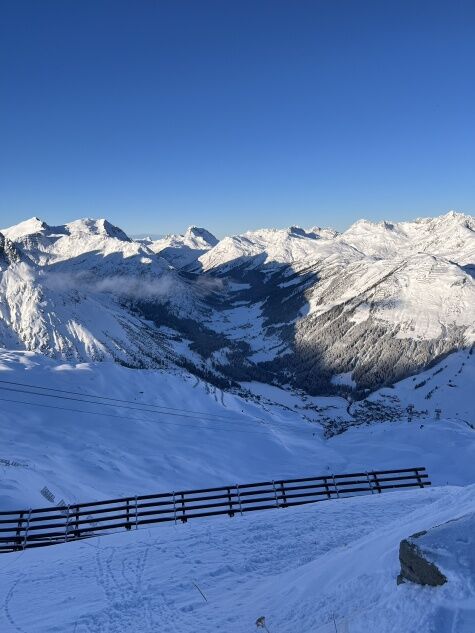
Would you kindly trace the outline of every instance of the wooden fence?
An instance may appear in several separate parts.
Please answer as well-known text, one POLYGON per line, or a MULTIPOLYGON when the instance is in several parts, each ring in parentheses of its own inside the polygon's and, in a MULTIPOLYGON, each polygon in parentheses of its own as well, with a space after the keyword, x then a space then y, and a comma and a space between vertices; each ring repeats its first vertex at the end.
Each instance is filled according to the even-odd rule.
POLYGON ((376 494, 389 490, 430 486, 424 467, 406 469, 374 471, 262 482, 122 498, 57 507, 39 508, 5 512, 0 512, 0 552, 18 551, 27 548, 57 544, 76 539, 87 538, 124 529, 128 530, 166 522, 185 522, 191 519, 210 516, 243 514, 247 512, 296 506, 327 500, 365 494, 376 494))

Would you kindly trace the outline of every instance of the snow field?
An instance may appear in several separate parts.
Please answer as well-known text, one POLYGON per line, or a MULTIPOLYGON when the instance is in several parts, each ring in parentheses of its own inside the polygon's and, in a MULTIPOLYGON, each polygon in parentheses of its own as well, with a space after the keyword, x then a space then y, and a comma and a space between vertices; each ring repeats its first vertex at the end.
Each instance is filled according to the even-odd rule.
POLYGON ((408 585, 396 586, 399 541, 410 534, 475 509, 475 486, 464 488, 449 487, 401 492, 325 502, 303 508, 274 510, 243 517, 203 520, 183 525, 158 527, 36 550, 4 555, 0 559, 3 570, 0 579, 0 631, 7 633, 149 633, 175 631, 181 633, 208 633, 219 629, 231 633, 248 633, 256 630, 255 620, 263 615, 271 633, 325 633, 332 630, 334 617, 339 633, 421 633, 466 633, 475 609, 474 589, 454 577, 452 582, 438 589, 408 585))
POLYGON ((473 429, 460 420, 389 422, 355 428, 325 441, 319 421, 320 412, 306 406, 326 403, 339 415, 346 401, 336 398, 318 398, 301 401, 296 394, 263 385, 254 385, 254 391, 261 399, 244 398, 212 388, 191 375, 147 370, 132 370, 110 363, 68 365, 26 352, 3 352, 0 357, 0 508, 14 510, 23 507, 42 507, 49 504, 86 502, 95 500, 184 489, 367 470, 426 466, 433 484, 465 485, 475 481, 473 429), (29 394, 21 393, 23 388, 2 381, 15 382, 127 400, 126 409, 114 401, 92 400, 88 403, 73 394, 29 389, 29 394), (139 410, 134 403, 148 403, 170 408, 139 410), (45 489, 53 494, 53 499, 45 498, 45 489), (61 398, 46 396, 40 394, 50 393, 61 398))

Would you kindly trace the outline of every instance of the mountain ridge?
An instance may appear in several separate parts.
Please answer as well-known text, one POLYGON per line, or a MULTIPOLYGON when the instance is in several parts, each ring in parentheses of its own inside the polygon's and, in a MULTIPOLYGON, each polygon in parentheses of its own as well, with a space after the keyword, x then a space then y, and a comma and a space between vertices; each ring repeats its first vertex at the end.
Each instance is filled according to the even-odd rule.
POLYGON ((223 386, 254 379, 302 388, 310 393, 365 393, 418 372, 445 355, 474 343, 475 285, 473 270, 475 259, 475 217, 451 212, 441 216, 400 223, 358 221, 341 234, 329 229, 312 228, 262 229, 218 240, 205 229, 193 226, 181 235, 172 235, 158 241, 134 240, 106 220, 83 219, 54 227, 35 217, 0 232, 0 334, 0 345, 78 360, 112 360, 134 367, 183 367, 223 386), (335 383, 333 375, 351 375, 346 384, 335 383))

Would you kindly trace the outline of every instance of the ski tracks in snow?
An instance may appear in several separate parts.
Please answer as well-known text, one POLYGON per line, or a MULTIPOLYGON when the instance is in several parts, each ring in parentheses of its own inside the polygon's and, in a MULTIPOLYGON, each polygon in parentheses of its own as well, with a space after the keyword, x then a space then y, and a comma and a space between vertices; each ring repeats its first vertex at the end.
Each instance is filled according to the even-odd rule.
POLYGON ((18 585, 20 585, 25 577, 25 574, 21 574, 17 580, 13 582, 10 589, 6 595, 3 605, 3 611, 6 619, 11 627, 11 631, 15 631, 19 633, 29 633, 17 624, 13 614, 12 613, 11 602, 14 595, 16 591, 18 585))
POLYGON ((94 580, 98 590, 102 592, 104 598, 100 612, 80 618, 76 623, 74 633, 118 633, 122 631, 153 631, 158 623, 154 619, 151 604, 152 598, 143 580, 151 545, 146 544, 140 552, 133 551, 129 553, 117 555, 117 548, 113 547, 99 548, 95 556, 94 580))

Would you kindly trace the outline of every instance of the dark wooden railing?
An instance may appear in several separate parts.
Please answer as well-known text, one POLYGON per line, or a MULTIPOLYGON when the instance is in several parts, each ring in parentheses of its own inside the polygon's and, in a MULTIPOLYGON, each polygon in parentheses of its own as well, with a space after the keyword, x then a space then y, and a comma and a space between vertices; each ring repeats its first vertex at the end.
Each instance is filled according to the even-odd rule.
POLYGON ((374 471, 262 482, 122 498, 57 507, 39 508, 5 512, 0 512, 0 553, 62 543, 76 539, 87 538, 124 529, 128 530, 165 522, 185 522, 191 519, 210 516, 243 514, 247 512, 303 505, 319 501, 365 494, 376 494, 389 490, 430 486, 424 467, 406 469, 374 471))

